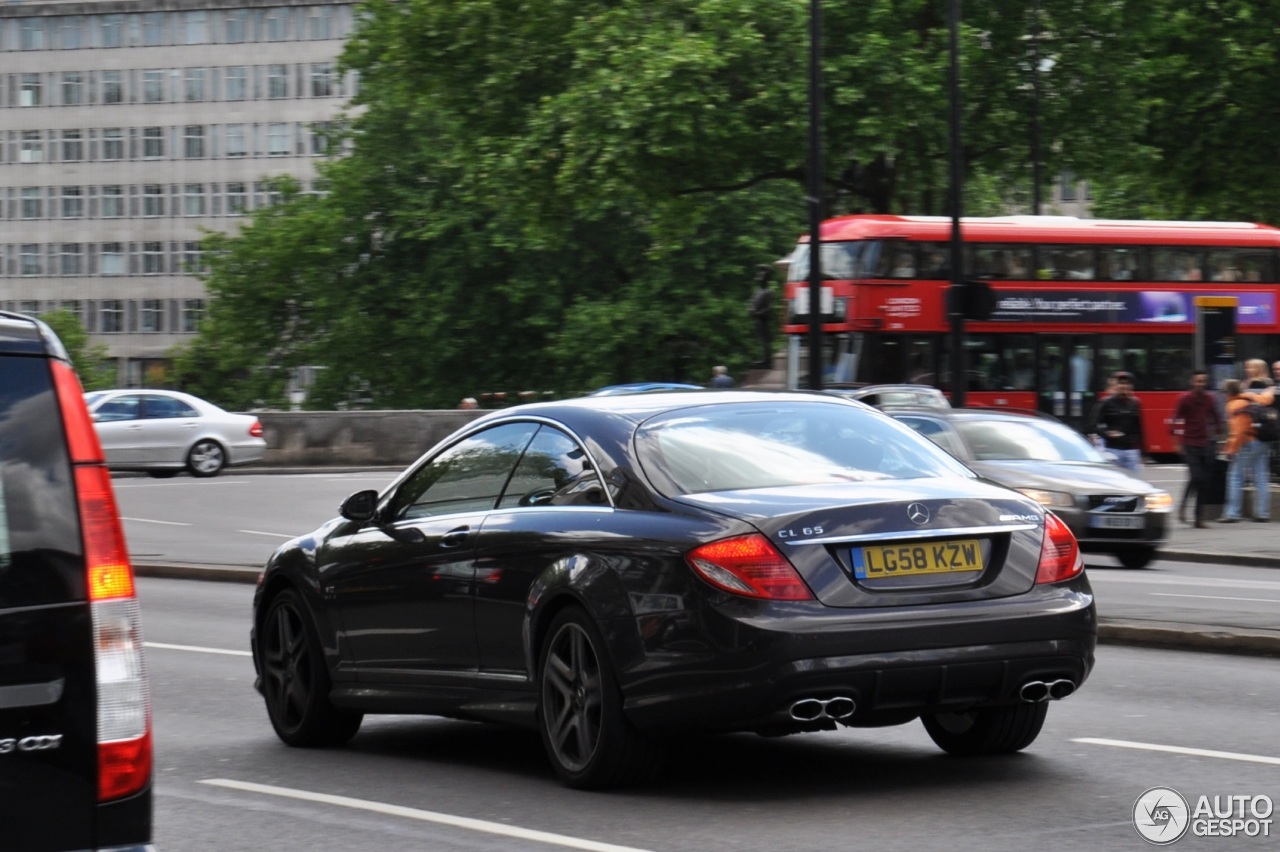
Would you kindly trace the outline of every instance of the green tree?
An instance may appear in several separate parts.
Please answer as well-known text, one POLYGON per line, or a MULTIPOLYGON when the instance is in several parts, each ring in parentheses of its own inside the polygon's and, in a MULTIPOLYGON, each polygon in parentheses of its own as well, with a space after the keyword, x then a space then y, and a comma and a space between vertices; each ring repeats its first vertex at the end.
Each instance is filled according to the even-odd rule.
POLYGON ((85 391, 107 389, 115 386, 115 367, 105 347, 99 344, 92 344, 78 316, 64 308, 44 313, 40 317, 58 336, 71 359, 74 368, 85 391))

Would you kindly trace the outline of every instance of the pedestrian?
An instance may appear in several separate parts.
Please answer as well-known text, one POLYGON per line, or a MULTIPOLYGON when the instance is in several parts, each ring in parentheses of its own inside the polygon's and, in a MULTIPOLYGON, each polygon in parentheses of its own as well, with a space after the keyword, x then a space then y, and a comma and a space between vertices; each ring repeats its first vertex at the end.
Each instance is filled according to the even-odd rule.
POLYGON ((709 383, 709 387, 716 388, 730 388, 736 386, 732 377, 728 375, 727 367, 722 365, 718 365, 713 368, 712 378, 709 383))
POLYGON ((749 313, 754 323, 757 339, 761 346, 761 358, 757 366, 768 369, 773 363, 772 342, 773 328, 775 320, 773 308, 774 295, 771 285, 773 274, 772 266, 760 263, 757 267, 757 287, 750 301, 749 313))
POLYGON ((1228 437, 1225 449, 1229 462, 1227 478, 1226 503, 1220 522, 1233 524, 1242 518, 1244 480, 1248 477, 1254 486, 1253 520, 1261 522, 1269 521, 1270 486, 1269 481, 1269 445, 1253 435, 1253 420, 1246 409, 1251 402, 1270 406, 1275 398, 1272 389, 1266 386, 1264 379, 1256 379, 1250 383, 1256 386, 1247 390, 1242 389, 1240 380, 1230 379, 1225 384, 1228 437))
POLYGON ((1115 374, 1114 391, 1099 405, 1091 432, 1101 436, 1105 448, 1117 455, 1119 466, 1136 473, 1141 470, 1142 452, 1144 443, 1141 404, 1134 394, 1133 378, 1130 373, 1122 371, 1115 374))
POLYGON ((1179 509, 1179 517, 1183 524, 1190 524, 1187 514, 1189 501, 1194 493, 1194 528, 1205 529, 1205 502, 1210 486, 1218 438, 1223 432, 1223 425, 1214 398, 1207 392, 1208 378, 1205 370, 1197 370, 1191 375, 1190 390, 1179 399, 1174 410, 1171 431, 1176 449, 1180 449, 1188 470, 1188 479, 1179 509))

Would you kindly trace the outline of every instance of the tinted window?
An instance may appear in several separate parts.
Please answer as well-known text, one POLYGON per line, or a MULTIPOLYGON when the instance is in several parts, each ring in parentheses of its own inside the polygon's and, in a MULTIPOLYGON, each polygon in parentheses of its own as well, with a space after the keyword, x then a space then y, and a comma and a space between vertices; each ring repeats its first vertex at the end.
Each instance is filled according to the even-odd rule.
POLYGON ((817 403, 708 405, 664 415, 646 423, 636 435, 641 465, 664 493, 693 493, 779 486, 971 475, 964 468, 938 448, 884 415, 854 406, 817 403))
POLYGON ((500 508, 537 505, 597 505, 606 503, 603 489, 582 448, 566 433, 544 425, 529 445, 515 471, 500 503, 500 508))
POLYGON ((1064 425, 1050 421, 1015 421, 1002 419, 989 421, 966 420, 956 423, 957 429, 968 445, 975 460, 1020 460, 1073 461, 1105 463, 1105 459, 1080 435, 1064 425))
POLYGON ((498 426, 470 436, 440 453, 413 473, 397 492, 391 517, 398 519, 411 519, 463 512, 486 511, 494 508, 524 450, 539 427, 534 423, 516 423, 498 426))
POLYGON ((36 605, 85 599, 84 579, 77 508, 71 483, 71 469, 61 427, 61 417, 52 387, 49 367, 44 359, 0 356, 0 485, 0 608, 36 605))
POLYGON ((175 398, 164 396, 147 396, 146 401, 146 417, 151 418, 179 418, 198 417, 199 413, 196 409, 184 402, 175 398))
POLYGON ((139 419, 141 415, 141 398, 135 395, 130 395, 112 398, 102 403, 94 412, 94 419, 100 422, 106 422, 139 419))
POLYGON ((962 449, 958 444, 953 434, 949 428, 936 420, 920 417, 902 415, 895 418, 954 455, 962 455, 962 449))

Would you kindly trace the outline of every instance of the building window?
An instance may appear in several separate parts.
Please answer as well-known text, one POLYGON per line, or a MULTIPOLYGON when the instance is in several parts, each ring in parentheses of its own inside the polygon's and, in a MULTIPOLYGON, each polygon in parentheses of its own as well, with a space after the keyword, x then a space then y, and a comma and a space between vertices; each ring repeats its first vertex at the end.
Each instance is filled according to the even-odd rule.
POLYGON ((119 185, 108 185, 102 187, 101 192, 102 218, 120 218, 124 216, 124 196, 123 187, 119 185))
POLYGON ((285 156, 290 153, 289 140, 289 125, 285 123, 271 123, 268 127, 268 147, 270 156, 285 156))
POLYGON ((225 43, 242 43, 248 40, 249 18, 249 10, 245 9, 227 11, 225 22, 225 43))
POLYGON ((143 155, 144 159, 157 159, 163 157, 164 153, 164 147, 163 128, 159 127, 145 127, 143 133, 143 155))
POLYGON ((143 186, 143 216, 148 217, 159 217, 164 215, 165 201, 164 185, 149 184, 143 186))
POLYGON ((200 216, 205 214, 205 189, 204 184, 186 184, 184 188, 184 216, 200 216))
POLYGON ((99 16, 101 43, 102 47, 111 48, 122 47, 124 43, 124 28, 125 16, 120 14, 99 16))
POLYGON ((101 333, 119 333, 123 331, 123 303, 119 300, 104 300, 100 302, 98 314, 101 333))
POLYGON ((182 270, 190 274, 195 274, 203 269, 203 260, 199 242, 191 241, 183 242, 182 263, 182 270))
POLYGON ((166 71, 162 69, 143 70, 143 100, 147 103, 160 103, 165 101, 165 79, 166 71))
POLYGON ((311 128, 311 150, 313 155, 324 155, 329 153, 333 146, 331 135, 337 131, 337 122, 315 122, 311 128))
POLYGON ((205 154, 205 127, 201 125, 187 125, 184 130, 184 148, 185 158, 190 159, 203 158, 205 154))
POLYGON ((309 11, 309 38, 314 39, 329 39, 333 37, 333 8, 329 6, 312 6, 309 11))
POLYGON ((158 333, 164 330, 163 319, 164 315, 162 299, 146 299, 141 301, 139 317, 139 331, 149 333, 158 333))
POLYGON ((153 275, 165 273, 165 244, 161 242, 144 242, 142 256, 142 274, 153 275))
POLYGON ((42 267, 41 246, 37 244, 22 244, 20 251, 20 273, 24 276, 37 276, 42 274, 42 267))
POLYGON ((205 100, 206 68, 187 68, 185 74, 185 99, 189 102, 200 102, 205 100))
POLYGON ((199 323, 203 318, 205 308, 203 299, 186 299, 182 301, 181 318, 181 331, 185 333, 193 333, 197 331, 199 323))
POLYGON ((60 45, 62 49, 78 49, 85 46, 85 27, 86 23, 84 17, 71 15, 62 17, 61 22, 60 45))
POLYGON ((64 130, 62 133, 62 160, 66 162, 78 161, 83 159, 83 135, 82 130, 64 130))
POLYGON ((1060 184, 1060 197, 1062 202, 1075 202, 1077 198, 1076 178, 1073 172, 1067 171, 1061 175, 1060 184))
POLYGON ((42 201, 43 193, 41 187, 22 187, 21 192, 21 219, 38 219, 42 217, 42 201))
POLYGON ((270 41, 283 41, 286 37, 287 9, 277 7, 268 9, 265 18, 265 40, 270 41))
POLYGON ((288 66, 277 64, 269 66, 268 75, 268 97, 273 99, 286 98, 288 94, 288 66))
POLYGON ((203 44, 208 42, 207 12, 203 11, 190 11, 183 13, 184 43, 189 45, 194 44, 203 44))
POLYGON ((143 20, 143 45, 148 46, 158 46, 166 44, 166 13, 162 12, 144 13, 143 20))
POLYGON ((83 217, 83 190, 80 186, 73 187, 63 187, 61 196, 62 204, 62 219, 77 219, 83 217))
POLYGON ((23 73, 21 77, 19 103, 20 107, 34 107, 43 105, 42 78, 39 73, 23 73))
POLYGON ((335 94, 333 85, 334 81, 333 67, 331 63, 317 63, 311 65, 311 79, 312 97, 329 97, 335 94))
POLYGON ((84 325, 84 312, 83 303, 78 300, 63 300, 58 303, 59 309, 73 315, 82 329, 84 325))
POLYGON ((107 128, 103 130, 102 151, 102 159, 108 161, 123 160, 125 156, 125 147, 124 132, 122 128, 107 128))
POLYGON ((243 66, 233 66, 225 68, 226 90, 226 100, 231 101, 245 100, 247 93, 247 69, 243 66))
POLYGON ((226 205, 228 215, 242 215, 247 209, 247 191, 246 184, 242 182, 231 182, 227 184, 226 195, 226 205))
POLYGON ((61 77, 62 105, 81 105, 84 101, 84 75, 79 72, 64 72, 61 77))
POLYGON ((83 262, 83 246, 78 243, 64 243, 61 247, 61 274, 67 276, 83 274, 84 269, 83 262))
POLYGON ((22 131, 20 158, 21 163, 37 163, 44 161, 43 154, 44 149, 42 131, 22 131))
POLYGON ((20 27, 20 46, 22 50, 42 50, 46 48, 45 27, 45 19, 40 17, 22 19, 20 27))
POLYGON ((119 104, 124 102, 124 95, 123 72, 119 71, 103 71, 102 76, 102 103, 107 104, 119 104))
POLYGON ((125 256, 122 243, 102 243, 99 254, 99 267, 102 275, 112 276, 125 274, 125 256))
POLYGON ((232 158, 245 157, 247 153, 247 145, 246 126, 242 124, 232 124, 226 126, 226 156, 232 158))

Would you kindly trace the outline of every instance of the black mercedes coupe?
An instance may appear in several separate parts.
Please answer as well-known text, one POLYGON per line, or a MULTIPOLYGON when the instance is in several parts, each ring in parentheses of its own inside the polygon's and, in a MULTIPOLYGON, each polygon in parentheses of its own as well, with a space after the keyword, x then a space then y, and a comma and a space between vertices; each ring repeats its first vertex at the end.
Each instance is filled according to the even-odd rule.
POLYGON ((659 771, 670 738, 696 732, 753 731, 769 735, 922 721, 932 740, 952 755, 984 755, 1019 751, 1034 742, 1050 701, 1070 695, 1090 674, 1096 640, 1096 609, 1076 540, 1059 518, 1022 494, 985 482, 929 441, 869 406, 821 394, 720 391, 607 396, 520 406, 482 416, 430 450, 381 493, 362 490, 343 501, 339 517, 283 546, 270 559, 255 596, 252 650, 269 718, 282 741, 301 747, 348 742, 369 713, 425 714, 536 727, 556 772, 570 787, 601 788, 649 780, 659 771))

